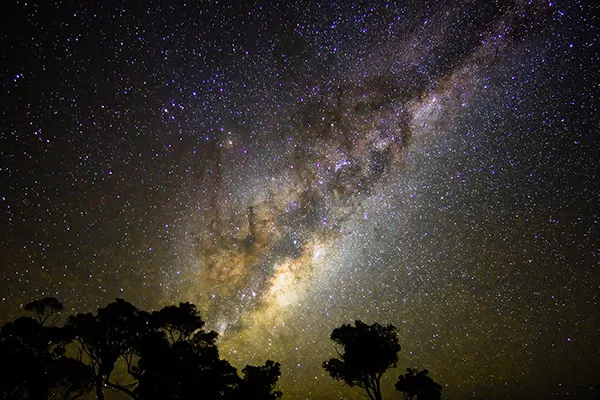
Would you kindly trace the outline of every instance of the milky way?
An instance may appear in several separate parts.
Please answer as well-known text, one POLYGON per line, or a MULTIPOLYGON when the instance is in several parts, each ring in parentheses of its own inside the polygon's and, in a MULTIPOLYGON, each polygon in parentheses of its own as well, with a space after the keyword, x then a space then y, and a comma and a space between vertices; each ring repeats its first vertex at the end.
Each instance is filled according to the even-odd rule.
POLYGON ((335 352, 328 338, 333 328, 356 319, 397 325, 401 344, 400 369, 389 374, 386 389, 391 399, 394 379, 405 366, 428 368, 449 398, 502 398, 519 395, 535 398, 590 398, 592 386, 600 381, 599 247, 600 191, 598 87, 598 28, 591 5, 575 2, 457 2, 405 3, 363 2, 235 5, 227 3, 153 4, 146 9, 125 2, 85 5, 70 1, 48 8, 26 3, 10 5, 2 36, 1 202, 2 320, 16 316, 23 303, 47 295, 57 296, 71 312, 93 310, 120 296, 146 310, 187 300, 197 304, 209 326, 220 333, 220 353, 238 367, 270 358, 282 363, 281 389, 288 399, 360 398, 359 392, 331 380, 319 365, 335 352))

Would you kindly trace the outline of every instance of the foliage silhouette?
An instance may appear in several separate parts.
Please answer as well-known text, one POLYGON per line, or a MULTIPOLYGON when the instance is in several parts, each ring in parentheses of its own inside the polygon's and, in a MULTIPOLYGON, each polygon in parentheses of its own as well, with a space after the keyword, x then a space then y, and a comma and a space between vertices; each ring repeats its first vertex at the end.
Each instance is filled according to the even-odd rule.
POLYGON ((65 346, 68 341, 63 330, 54 326, 42 325, 57 312, 62 309, 62 305, 53 299, 48 302, 43 299, 27 304, 24 309, 36 313, 37 320, 29 317, 22 317, 7 323, 0 330, 0 399, 50 399, 73 400, 79 398, 89 391, 91 372, 87 366, 77 360, 65 356, 65 346))
POLYGON ((151 328, 156 329, 161 329, 172 343, 187 340, 197 331, 202 329, 205 323, 199 315, 195 305, 188 302, 184 303, 180 303, 179 307, 173 306, 167 306, 162 309, 151 313, 149 323, 151 328))
POLYGON ((191 311, 190 317, 196 315, 195 306, 189 307, 189 303, 181 303, 179 312, 175 307, 167 307, 152 316, 160 316, 161 325, 155 325, 158 329, 149 333, 138 342, 137 350, 140 358, 138 364, 130 370, 139 383, 133 394, 139 399, 172 398, 182 399, 203 398, 215 399, 224 397, 234 391, 239 379, 235 368, 226 361, 219 358, 215 332, 206 332, 200 329, 205 323, 199 318, 182 317, 181 310, 191 311), (176 321, 184 323, 177 326, 176 321))
POLYGON ((104 400, 103 386, 109 387, 123 392, 133 397, 132 393, 129 388, 110 381, 110 377, 118 360, 122 358, 129 366, 133 362, 134 348, 135 341, 139 339, 147 328, 148 314, 140 311, 131 304, 122 299, 116 299, 116 301, 99 310, 96 316, 90 314, 79 314, 70 317, 66 327, 80 346, 79 360, 89 362, 94 378, 94 385, 97 399, 104 400))
POLYGON ((56 326, 57 316, 63 308, 62 304, 52 297, 31 302, 25 308, 37 318, 21 317, 0 327, 0 399, 53 400, 75 400, 93 392, 98 399, 105 399, 105 391, 117 391, 135 400, 156 399, 208 399, 239 400, 243 399, 274 400, 283 395, 274 389, 281 374, 279 363, 269 360, 262 366, 245 366, 242 378, 229 362, 220 358, 216 342, 218 333, 203 330, 205 323, 192 303, 182 303, 149 313, 138 309, 123 299, 118 299, 97 311, 96 316, 90 313, 71 316, 62 328, 56 326), (67 352, 75 353, 78 359, 66 357, 67 352))
POLYGON ((51 325, 55 325, 58 321, 60 312, 64 309, 63 304, 59 302, 56 298, 52 297, 47 297, 37 300, 35 300, 25 305, 24 309, 27 311, 31 311, 34 312, 39 323, 43 325, 47 322, 51 325))
POLYGON ((74 400, 84 396, 93 389, 93 374, 91 368, 78 360, 67 357, 62 357, 52 361, 48 369, 48 373, 53 384, 52 389, 50 390, 48 398, 55 400, 74 400))
POLYGON ((419 371, 408 367, 406 374, 399 376, 399 380, 395 385, 396 390, 403 393, 404 400, 441 400, 441 394, 442 386, 435 382, 432 378, 428 376, 428 370, 426 369, 419 371))
POLYGON ((280 369, 280 364, 268 359, 263 366, 247 366, 242 370, 244 377, 239 386, 237 399, 275 400, 283 396, 280 391, 275 391, 275 386, 281 374, 280 369))
POLYGON ((24 399, 30 399, 43 398, 47 391, 47 385, 44 381, 44 373, 51 360, 44 341, 41 337, 42 327, 34 318, 22 317, 13 322, 5 323, 0 333, 0 398, 5 399, 19 398, 24 399))
POLYGON ((383 326, 377 323, 369 325, 357 320, 354 326, 345 324, 338 328, 334 329, 330 337, 341 349, 335 347, 339 357, 331 359, 323 363, 323 367, 334 379, 342 381, 351 386, 357 386, 363 389, 367 396, 372 400, 381 400, 381 378, 387 370, 397 365, 400 348, 395 327, 391 325, 383 326))

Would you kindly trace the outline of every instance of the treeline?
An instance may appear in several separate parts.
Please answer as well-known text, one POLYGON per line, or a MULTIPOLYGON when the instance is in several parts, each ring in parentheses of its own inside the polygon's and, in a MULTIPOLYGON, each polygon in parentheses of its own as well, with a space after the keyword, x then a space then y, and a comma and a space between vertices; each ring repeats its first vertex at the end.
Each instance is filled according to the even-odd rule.
POLYGON ((280 364, 269 360, 262 366, 245 366, 240 377, 236 369, 227 361, 220 358, 216 344, 217 332, 203 330, 205 323, 192 303, 182 303, 178 306, 169 306, 151 313, 140 310, 121 298, 98 310, 96 315, 89 313, 70 316, 64 326, 58 327, 59 314, 64 307, 56 298, 44 298, 25 305, 25 310, 30 311, 34 317, 22 317, 5 324, 0 331, 0 399, 40 399, 75 400, 93 391, 98 399, 104 400, 106 391, 118 391, 134 399, 246 399, 269 400, 280 398, 282 393, 274 390, 280 375, 280 364))
MULTIPOLYGON (((220 358, 216 342, 218 333, 204 330, 205 323, 192 303, 183 303, 152 312, 140 310, 127 301, 119 299, 98 310, 96 314, 91 313, 71 315, 62 326, 58 325, 63 306, 56 298, 48 297, 28 303, 24 309, 32 314, 4 324, 0 329, 0 399, 74 400, 93 393, 98 400, 104 400, 106 392, 119 392, 135 400, 162 399, 276 400, 284 395, 275 388, 280 376, 280 364, 270 360, 259 366, 247 365, 240 373, 227 361, 220 358)), ((323 368, 335 379, 359 388, 371 400, 382 400, 381 378, 391 368, 396 367, 400 348, 395 327, 391 325, 367 324, 357 320, 354 325, 342 325, 331 333, 338 357, 323 362, 323 368)), ((400 376, 395 386, 406 400, 440 400, 442 387, 428 376, 428 371, 409 370, 400 376)))

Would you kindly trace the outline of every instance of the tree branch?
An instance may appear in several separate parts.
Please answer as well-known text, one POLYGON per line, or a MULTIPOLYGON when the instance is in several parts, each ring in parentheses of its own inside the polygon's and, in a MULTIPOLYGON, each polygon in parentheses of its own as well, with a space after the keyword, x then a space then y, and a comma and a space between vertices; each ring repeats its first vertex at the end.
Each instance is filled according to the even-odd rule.
POLYGON ((120 385, 116 384, 113 383, 108 380, 103 381, 109 388, 118 390, 128 395, 133 399, 137 399, 137 398, 134 393, 125 386, 120 385))

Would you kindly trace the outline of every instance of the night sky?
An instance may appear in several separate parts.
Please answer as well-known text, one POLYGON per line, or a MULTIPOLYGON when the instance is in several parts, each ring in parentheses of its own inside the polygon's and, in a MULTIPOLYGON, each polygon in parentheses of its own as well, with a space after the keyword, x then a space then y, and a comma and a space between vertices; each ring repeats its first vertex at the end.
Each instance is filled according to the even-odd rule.
POLYGON ((593 398, 592 387, 600 382, 600 34, 597 5, 578 1, 353 1, 231 3, 226 1, 43 1, 2 1, 0 37, 0 321, 22 316, 22 304, 49 295, 63 300, 69 313, 93 311, 120 296, 146 311, 185 300, 197 304, 210 328, 219 331, 221 355, 239 368, 271 358, 282 363, 281 389, 286 399, 361 399, 360 391, 331 380, 320 365, 335 354, 329 336, 333 328, 357 319, 397 325, 401 346, 399 366, 384 384, 390 394, 398 374, 409 366, 429 369, 449 399, 536 398, 593 398))

